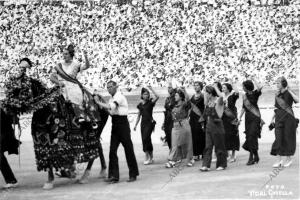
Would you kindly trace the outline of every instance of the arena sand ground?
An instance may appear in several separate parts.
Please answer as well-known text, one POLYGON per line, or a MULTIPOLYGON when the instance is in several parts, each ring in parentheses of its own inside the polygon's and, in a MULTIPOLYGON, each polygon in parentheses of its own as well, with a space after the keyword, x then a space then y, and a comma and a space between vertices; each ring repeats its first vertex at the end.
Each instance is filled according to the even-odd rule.
MULTIPOLYGON (((294 161, 291 167, 276 171, 271 167, 275 161, 275 157, 269 155, 272 143, 274 139, 274 133, 269 131, 266 124, 263 129, 262 137, 259 141, 260 145, 259 153, 260 157, 260 161, 257 165, 249 166, 245 165, 248 158, 248 153, 241 148, 237 155, 237 161, 234 163, 229 163, 228 168, 224 171, 215 171, 215 163, 212 163, 212 167, 210 172, 199 172, 202 161, 197 161, 193 167, 184 167, 169 169, 164 167, 168 153, 168 148, 162 145, 160 138, 165 133, 160 129, 163 118, 163 113, 158 111, 153 115, 157 122, 157 126, 152 138, 154 145, 154 153, 155 163, 148 166, 143 165, 144 156, 142 149, 140 131, 132 132, 132 138, 139 167, 140 175, 135 183, 126 183, 128 176, 128 169, 122 145, 119 149, 120 183, 111 185, 106 183, 101 179, 97 178, 100 168, 99 159, 96 160, 92 170, 89 183, 83 185, 77 184, 75 180, 56 178, 55 183, 55 188, 50 191, 45 191, 41 188, 48 175, 42 172, 37 172, 30 132, 30 127, 25 125, 30 122, 30 118, 24 118, 21 123, 26 127, 22 134, 21 157, 20 156, 21 164, 19 168, 19 157, 14 155, 7 157, 10 163, 20 184, 18 188, 8 190, 0 189, 0 200, 69 200, 126 199, 130 200, 139 199, 137 200, 191 199, 299 199, 299 134, 297 134, 297 151, 294 157, 294 161), (171 181, 170 174, 180 168, 180 172, 171 181)), ((111 125, 110 118, 102 135, 102 141, 106 160, 108 163, 109 146, 111 125)), ((261 109, 263 118, 268 124, 272 116, 273 110, 264 105, 266 109, 261 109)), ((245 139, 244 130, 244 125, 240 125, 240 139, 242 145, 245 139)), ((131 127, 134 127, 136 114, 130 114, 129 116, 131 127)), ((76 166, 80 177, 83 172, 84 164, 76 166)), ((299 108, 294 109, 297 118, 299 116, 299 108)), ((2 176, 0 179, 0 185, 4 184, 2 176)), ((267 97, 268 101, 274 100, 267 97)), ((132 106, 136 105, 135 101, 132 106)))

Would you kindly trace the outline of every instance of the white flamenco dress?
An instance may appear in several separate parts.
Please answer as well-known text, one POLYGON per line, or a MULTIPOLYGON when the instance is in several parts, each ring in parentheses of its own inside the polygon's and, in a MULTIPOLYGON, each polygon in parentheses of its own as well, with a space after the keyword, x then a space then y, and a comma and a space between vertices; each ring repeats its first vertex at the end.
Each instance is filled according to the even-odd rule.
MULTIPOLYGON (((82 107, 83 103, 83 94, 82 90, 78 84, 66 80, 60 76, 58 74, 58 80, 65 85, 62 87, 61 92, 65 99, 70 102, 79 106, 82 107)), ((62 68, 65 72, 68 75, 74 79, 76 79, 77 76, 80 70, 80 63, 73 61, 70 65, 66 65, 65 62, 62 62, 62 68)))

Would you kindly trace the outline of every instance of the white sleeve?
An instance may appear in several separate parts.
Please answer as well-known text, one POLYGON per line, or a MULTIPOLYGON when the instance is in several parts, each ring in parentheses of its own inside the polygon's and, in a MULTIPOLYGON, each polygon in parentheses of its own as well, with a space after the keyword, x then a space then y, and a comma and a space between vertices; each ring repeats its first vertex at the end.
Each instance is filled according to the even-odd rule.
POLYGON ((109 103, 111 110, 116 110, 118 106, 119 107, 124 101, 124 97, 122 95, 116 94, 113 98, 109 103))
POLYGON ((115 109, 119 106, 118 105, 116 101, 110 101, 109 104, 111 110, 117 110, 115 109))
POLYGON ((78 63, 79 72, 80 71, 82 71, 86 69, 86 68, 85 64, 81 63, 78 63))

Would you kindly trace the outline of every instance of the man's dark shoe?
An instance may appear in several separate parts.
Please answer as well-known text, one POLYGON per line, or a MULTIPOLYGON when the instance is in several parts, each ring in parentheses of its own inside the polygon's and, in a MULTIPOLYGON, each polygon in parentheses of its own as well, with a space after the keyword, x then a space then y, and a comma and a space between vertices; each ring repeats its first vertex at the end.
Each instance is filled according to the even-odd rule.
POLYGON ((128 182, 132 182, 136 181, 137 177, 136 179, 136 176, 132 177, 131 177, 126 181, 128 182))
POLYGON ((114 177, 111 177, 104 180, 104 181, 108 183, 112 183, 110 184, 115 183, 116 183, 120 180, 114 177))

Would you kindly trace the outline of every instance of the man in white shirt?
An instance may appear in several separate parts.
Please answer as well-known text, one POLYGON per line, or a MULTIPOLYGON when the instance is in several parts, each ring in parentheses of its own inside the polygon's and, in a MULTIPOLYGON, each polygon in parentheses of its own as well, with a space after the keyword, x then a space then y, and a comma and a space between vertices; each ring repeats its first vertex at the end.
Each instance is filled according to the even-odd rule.
POLYGON ((125 152, 128 168, 129 166, 129 178, 126 182, 132 182, 136 180, 136 178, 139 174, 138 166, 137 163, 130 134, 130 128, 127 116, 128 114, 128 103, 126 98, 121 92, 117 90, 118 88, 117 83, 113 81, 109 81, 107 85, 107 89, 111 96, 107 104, 100 101, 99 97, 95 96, 95 100, 98 105, 105 109, 110 113, 112 120, 112 126, 110 147, 109 160, 109 171, 108 178, 105 182, 113 183, 117 183, 119 180, 119 169, 117 153, 118 147, 120 143, 123 145, 125 152))

